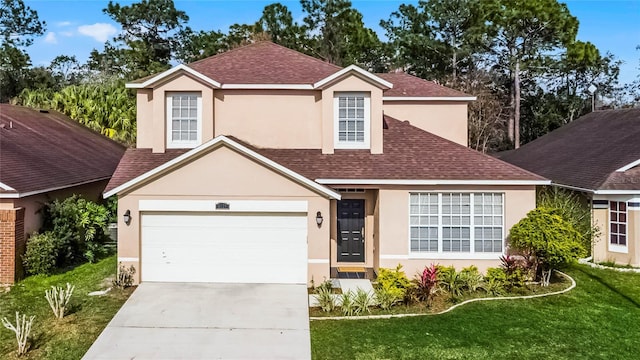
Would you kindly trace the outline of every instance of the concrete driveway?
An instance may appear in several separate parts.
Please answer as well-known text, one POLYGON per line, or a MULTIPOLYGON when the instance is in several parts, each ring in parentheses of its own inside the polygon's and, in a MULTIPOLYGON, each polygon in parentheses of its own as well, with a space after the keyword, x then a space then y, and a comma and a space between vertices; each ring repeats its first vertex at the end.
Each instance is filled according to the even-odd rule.
POLYGON ((307 291, 305 285, 192 283, 142 283, 115 316, 82 359, 306 359, 310 359, 310 340, 307 291))

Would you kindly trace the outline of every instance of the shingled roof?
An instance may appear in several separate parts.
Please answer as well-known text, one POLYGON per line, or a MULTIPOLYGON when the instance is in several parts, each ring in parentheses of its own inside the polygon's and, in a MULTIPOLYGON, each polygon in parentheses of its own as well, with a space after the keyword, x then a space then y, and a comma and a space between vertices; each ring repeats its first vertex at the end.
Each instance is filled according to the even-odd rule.
POLYGON ((33 109, 7 104, 0 104, 0 184, 0 197, 5 196, 18 197, 27 194, 62 188, 109 179, 116 168, 120 159, 125 151, 124 147, 113 141, 54 111, 42 112, 33 109))
MULTIPOLYGON (((234 138, 233 140, 311 180, 330 179, 426 180, 496 181, 545 181, 544 178, 517 167, 417 128, 408 123, 385 116, 383 154, 371 154, 369 150, 335 150, 335 154, 322 154, 321 149, 282 149, 258 148, 234 138)), ((128 149, 105 191, 105 193, 185 153, 184 149, 167 149, 165 153, 152 153, 151 149, 128 149)))
POLYGON ((432 81, 428 81, 415 76, 400 72, 401 73, 381 73, 375 74, 391 83, 395 86, 394 87, 385 91, 384 94, 385 97, 442 97, 471 98, 472 96, 468 94, 440 85, 432 81))
MULTIPOLYGON (((228 85, 301 85, 313 90, 313 85, 343 70, 343 68, 268 41, 261 41, 224 52, 186 65, 187 68, 212 80, 223 86, 228 85)), ((385 89, 384 96, 395 97, 445 97, 467 98, 463 100, 472 100, 473 96, 403 73, 385 73, 381 74, 371 74, 379 77, 393 84, 393 89, 385 89)), ((131 87, 140 86, 150 80, 163 75, 155 74, 130 82, 131 87)), ((168 71, 167 74, 172 74, 174 69, 168 71)))
POLYGON ((618 110, 595 111, 584 116, 499 158, 550 179, 557 184, 580 188, 593 191, 602 190, 640 190, 640 166, 632 167, 623 171, 615 171, 640 160, 640 109, 624 109, 618 110))

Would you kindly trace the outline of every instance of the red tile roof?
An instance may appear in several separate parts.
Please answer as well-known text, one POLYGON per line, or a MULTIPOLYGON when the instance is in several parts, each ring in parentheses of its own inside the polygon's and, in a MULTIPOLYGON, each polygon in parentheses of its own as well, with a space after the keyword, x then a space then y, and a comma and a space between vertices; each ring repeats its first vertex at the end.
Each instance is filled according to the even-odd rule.
POLYGON ((500 156, 501 159, 551 179, 554 183, 593 190, 640 190, 640 171, 638 167, 622 172, 615 171, 640 159, 640 148, 638 140, 640 136, 640 109, 623 109, 592 112, 523 146, 516 150, 500 156))
MULTIPOLYGON (((404 122, 385 116, 384 143, 384 154, 371 154, 369 150, 336 150, 334 154, 322 154, 321 149, 274 149, 258 148, 242 143, 247 147, 272 160, 312 180, 324 178, 337 179, 392 179, 421 180, 515 180, 538 181, 544 178, 484 154, 424 131, 404 122)), ((185 150, 168 150, 162 154, 153 154, 150 149, 129 149, 107 187, 108 191, 184 153, 185 150)))
POLYGON ((187 65, 206 76, 223 84, 312 84, 342 69, 340 67, 273 43, 264 41, 231 50, 187 65))
POLYGON ((380 73, 375 75, 377 75, 385 80, 390 82, 394 85, 392 89, 389 89, 384 92, 384 97, 471 97, 473 96, 460 91, 455 90, 438 84, 432 81, 428 81, 405 73, 380 73))
POLYGON ((13 188, 19 193, 24 193, 71 186, 110 178, 125 150, 123 146, 85 127, 57 112, 42 112, 28 108, 6 104, 0 104, 0 182, 13 188))

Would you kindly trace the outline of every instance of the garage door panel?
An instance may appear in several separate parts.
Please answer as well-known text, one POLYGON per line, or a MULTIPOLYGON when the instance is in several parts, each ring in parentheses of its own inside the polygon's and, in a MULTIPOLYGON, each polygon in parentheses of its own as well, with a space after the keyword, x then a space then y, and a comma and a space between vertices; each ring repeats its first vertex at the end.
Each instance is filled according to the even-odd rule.
POLYGON ((143 281, 232 282, 279 283, 306 283, 307 259, 307 215, 241 215, 237 214, 229 215, 154 214, 142 216, 142 267, 141 274, 143 281))

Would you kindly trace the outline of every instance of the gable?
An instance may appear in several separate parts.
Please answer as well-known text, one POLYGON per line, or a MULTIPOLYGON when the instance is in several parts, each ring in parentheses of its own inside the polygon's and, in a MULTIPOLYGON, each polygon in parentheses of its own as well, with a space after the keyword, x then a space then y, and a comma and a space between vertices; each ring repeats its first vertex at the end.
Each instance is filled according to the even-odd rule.
POLYGON ((184 196, 212 196, 243 197, 278 196, 287 197, 294 196, 299 197, 318 196, 314 192, 233 150, 223 146, 196 158, 191 159, 157 178, 134 189, 130 194, 135 195, 161 195, 184 196))

